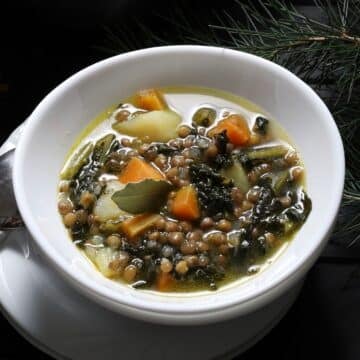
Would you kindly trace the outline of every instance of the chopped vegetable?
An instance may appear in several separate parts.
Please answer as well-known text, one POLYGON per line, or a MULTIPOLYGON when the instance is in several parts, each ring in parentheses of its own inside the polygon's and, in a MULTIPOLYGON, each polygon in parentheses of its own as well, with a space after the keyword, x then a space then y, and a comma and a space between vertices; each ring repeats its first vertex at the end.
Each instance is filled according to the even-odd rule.
POLYGON ((280 196, 283 191, 283 190, 289 179, 290 175, 288 170, 284 170, 284 171, 279 172, 276 177, 273 187, 274 192, 276 196, 280 196))
POLYGON ((141 113, 133 117, 127 121, 113 124, 113 128, 120 133, 127 135, 134 136, 142 139, 146 138, 150 141, 166 142, 173 138, 177 138, 177 128, 181 121, 181 117, 173 111, 169 110, 159 110, 155 111, 151 111, 146 113, 141 113))
POLYGON ((165 178, 162 173, 151 165, 144 161, 134 156, 128 163, 119 176, 120 183, 126 184, 132 182, 138 182, 146 179, 161 180, 165 178))
POLYGON ((113 134, 108 134, 97 141, 94 148, 92 156, 92 160, 97 162, 100 163, 104 163, 106 159, 106 156, 108 152, 115 137, 115 135, 113 134))
POLYGON ((282 157, 289 151, 289 148, 285 146, 281 145, 276 145, 278 146, 269 146, 250 150, 246 153, 247 157, 250 161, 255 160, 271 160, 282 157))
POLYGON ((266 135, 268 131, 269 121, 269 120, 263 117, 260 116, 256 118, 255 123, 253 130, 258 133, 262 135, 266 135))
POLYGON ((172 184, 164 180, 159 180, 147 179, 140 182, 127 184, 125 188, 112 194, 112 201, 117 204, 118 207, 128 212, 135 214, 157 210, 161 207, 166 200, 168 194, 172 188, 172 184))
POLYGON ((91 142, 86 144, 69 159, 65 166, 60 175, 62 180, 71 180, 80 170, 80 169, 90 161, 90 155, 92 152, 94 146, 91 142))
POLYGON ((107 277, 114 277, 118 275, 120 275, 110 267, 109 266, 109 265, 112 261, 116 259, 117 255, 117 252, 113 251, 111 248, 107 247, 105 248, 101 248, 96 250, 96 253, 94 258, 94 262, 97 267, 102 274, 107 277))
POLYGON ((232 212, 233 206, 231 195, 232 182, 223 177, 220 173, 216 172, 212 168, 205 164, 192 164, 190 167, 190 177, 197 190, 201 205, 204 211, 210 216, 227 212, 232 212))
POLYGON ((250 138, 250 131, 246 120, 242 116, 238 115, 231 115, 225 119, 220 121, 215 127, 208 132, 208 136, 213 136, 226 130, 226 134, 228 137, 231 143, 237 146, 242 146, 246 145, 250 138))
POLYGON ((101 195, 97 200, 93 209, 94 216, 97 216, 99 221, 103 222, 111 219, 115 219, 122 215, 126 215, 126 212, 119 208, 116 203, 112 199, 112 197, 115 192, 124 189, 125 185, 116 180, 108 181, 105 189, 101 195))
POLYGON ((213 124, 216 118, 216 110, 207 107, 203 107, 203 108, 198 109, 193 116, 192 121, 195 125, 207 127, 213 124))
POLYGON ((162 94, 158 91, 154 89, 145 89, 147 90, 142 90, 136 93, 134 97, 134 103, 136 107, 144 109, 149 111, 158 110, 163 110, 167 108, 167 105, 162 94))
POLYGON ((198 219, 200 215, 200 211, 197 197, 196 190, 190 185, 183 187, 176 193, 171 209, 171 213, 178 219, 183 220, 194 220, 198 219))
POLYGON ((127 235, 130 240, 133 240, 134 238, 153 226, 161 217, 159 214, 141 214, 123 221, 121 225, 121 230, 127 235))
POLYGON ((233 165, 229 167, 222 170, 221 169, 221 174, 227 178, 232 180, 234 183, 234 185, 238 187, 244 193, 248 191, 250 187, 247 174, 246 173, 243 167, 239 161, 234 161, 233 165))

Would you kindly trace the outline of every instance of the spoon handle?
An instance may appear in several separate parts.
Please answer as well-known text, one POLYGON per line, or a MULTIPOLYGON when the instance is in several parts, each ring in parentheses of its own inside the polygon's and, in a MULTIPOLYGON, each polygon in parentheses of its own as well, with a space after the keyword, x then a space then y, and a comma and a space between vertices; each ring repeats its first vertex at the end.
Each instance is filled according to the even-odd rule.
POLYGON ((20 217, 12 216, 6 217, 0 216, 0 231, 4 231, 4 232, 17 229, 17 228, 22 227, 25 225, 20 217))

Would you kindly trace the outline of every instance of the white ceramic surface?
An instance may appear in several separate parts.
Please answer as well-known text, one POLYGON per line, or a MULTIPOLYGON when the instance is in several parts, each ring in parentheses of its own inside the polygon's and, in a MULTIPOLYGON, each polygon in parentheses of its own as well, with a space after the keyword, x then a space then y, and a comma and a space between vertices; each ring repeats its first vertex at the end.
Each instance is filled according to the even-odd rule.
POLYGON ((31 115, 19 143, 15 158, 14 179, 15 192, 20 212, 38 246, 62 275, 79 290, 94 300, 115 311, 144 320, 173 324, 197 324, 218 321, 249 313, 268 304, 288 290, 302 277, 314 262, 325 244, 337 213, 341 198, 344 176, 344 157, 341 139, 331 115, 322 101, 308 86, 288 71, 268 61, 248 54, 220 48, 193 46, 177 46, 142 50, 121 55, 102 61, 79 72, 60 85, 45 98, 31 115), (313 202, 313 209, 307 221, 295 237, 284 254, 265 271, 253 277, 251 281, 203 296, 183 297, 169 297, 132 289, 104 278, 81 256, 76 248, 69 240, 65 229, 57 212, 56 193, 59 172, 67 152, 76 137, 86 124, 105 108, 141 88, 162 86, 166 85, 193 85, 219 88, 242 96, 261 106, 280 122, 294 140, 304 160, 307 171, 307 190, 313 202))
POLYGON ((4 314, 15 328, 31 343, 57 359, 90 360, 112 360, 116 354, 123 359, 134 360, 159 360, 164 359, 183 360, 232 359, 234 355, 240 354, 261 338, 279 321, 296 298, 300 285, 277 301, 253 314, 221 323, 204 326, 183 326, 179 327, 151 324, 126 317, 105 309, 73 290, 45 260, 41 257, 26 231, 20 231, 9 236, 0 249, 0 303, 4 314))
MULTIPOLYGON (((121 357, 131 360, 143 359, 156 360, 166 359, 181 360, 185 357, 190 360, 230 359, 244 351, 260 339, 277 324, 296 298, 301 287, 301 283, 276 301, 253 314, 215 325, 182 327, 154 325, 128 318, 107 310, 75 292, 46 261, 40 254, 28 232, 24 229, 11 234, 5 242, 0 244, 0 309, 17 331, 38 348, 57 359, 90 360, 112 360, 115 354, 121 354, 121 357), (137 341, 141 338, 142 342, 137 341)), ((0 155, 17 145, 23 126, 19 126, 0 148, 0 155)))

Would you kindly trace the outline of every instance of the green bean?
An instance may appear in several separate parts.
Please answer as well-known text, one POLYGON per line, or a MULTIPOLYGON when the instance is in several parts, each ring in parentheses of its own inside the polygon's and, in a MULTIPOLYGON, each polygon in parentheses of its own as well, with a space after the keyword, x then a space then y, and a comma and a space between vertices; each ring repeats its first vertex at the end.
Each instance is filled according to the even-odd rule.
POLYGON ((235 186, 239 187, 242 192, 246 192, 248 191, 250 186, 249 183, 247 175, 241 163, 235 160, 232 166, 229 167, 225 169, 221 170, 221 174, 227 178, 232 179, 234 183, 235 186))
POLYGON ((90 158, 89 158, 92 151, 94 147, 92 143, 90 142, 86 144, 70 158, 61 172, 61 176, 60 174, 62 180, 70 180, 79 172, 81 168, 89 162, 90 158))
POLYGON ((249 160, 271 160, 285 156, 289 149, 286 147, 282 145, 275 145, 277 146, 273 146, 258 148, 251 150, 246 153, 249 160))
POLYGON ((285 170, 278 173, 273 186, 273 189, 276 196, 279 196, 282 192, 289 179, 289 171, 287 170, 285 170))

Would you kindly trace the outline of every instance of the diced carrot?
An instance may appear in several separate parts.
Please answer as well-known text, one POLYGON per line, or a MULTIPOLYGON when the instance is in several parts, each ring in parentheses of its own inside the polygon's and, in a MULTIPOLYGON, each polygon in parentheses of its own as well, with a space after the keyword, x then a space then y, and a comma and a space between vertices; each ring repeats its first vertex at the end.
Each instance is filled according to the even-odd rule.
POLYGON ((161 217, 159 214, 150 214, 144 213, 146 214, 141 214, 126 220, 121 223, 121 229, 130 240, 133 239, 154 225, 161 217))
POLYGON ((167 105, 161 93, 155 89, 145 89, 147 90, 142 90, 136 93, 134 99, 135 106, 140 108, 143 109, 151 111, 156 110, 163 110, 167 108, 167 105))
POLYGON ((160 272, 157 276, 156 283, 156 287, 158 291, 166 291, 170 290, 174 283, 174 278, 170 273, 160 272))
POLYGON ((190 185, 183 187, 176 193, 171 209, 172 214, 178 219, 183 220, 194 220, 198 219, 200 215, 200 211, 197 197, 196 190, 190 185))
POLYGON ((119 176, 119 182, 126 184, 130 182, 138 182, 146 179, 163 180, 164 178, 163 174, 158 170, 151 165, 144 161, 136 157, 133 157, 122 171, 119 176))
POLYGON ((213 136, 222 132, 225 130, 230 142, 235 145, 238 146, 246 145, 250 138, 250 131, 246 120, 242 116, 234 114, 236 115, 231 115, 225 119, 220 121, 215 127, 208 132, 208 136, 213 136))

